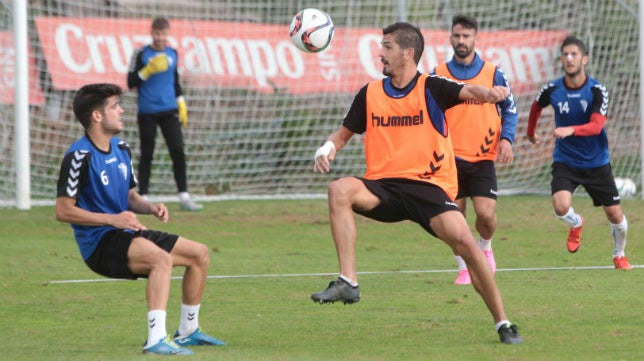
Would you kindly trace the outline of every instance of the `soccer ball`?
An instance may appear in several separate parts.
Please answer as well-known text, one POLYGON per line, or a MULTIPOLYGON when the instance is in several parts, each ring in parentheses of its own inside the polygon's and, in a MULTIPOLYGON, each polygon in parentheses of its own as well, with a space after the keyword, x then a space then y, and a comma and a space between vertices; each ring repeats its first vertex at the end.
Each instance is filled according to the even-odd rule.
POLYGON ((293 18, 289 27, 289 34, 292 41, 296 47, 305 52, 314 53, 322 51, 328 47, 332 39, 334 31, 334 25, 330 16, 322 10, 311 8, 307 8, 297 13, 293 18))
POLYGON ((637 187, 633 180, 629 178, 616 177, 615 182, 618 192, 620 196, 625 198, 634 196, 637 192, 637 187))

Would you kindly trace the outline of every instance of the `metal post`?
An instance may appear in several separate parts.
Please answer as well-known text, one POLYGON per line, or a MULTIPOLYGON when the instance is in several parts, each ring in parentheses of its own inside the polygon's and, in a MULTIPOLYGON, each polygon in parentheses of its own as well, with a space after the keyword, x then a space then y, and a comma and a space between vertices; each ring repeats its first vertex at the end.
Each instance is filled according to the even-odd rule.
POLYGON ((643 25, 644 17, 644 0, 639 0, 638 19, 639 17, 639 97, 640 119, 640 164, 641 196, 644 200, 644 142, 643 138, 644 128, 644 78, 643 74, 644 64, 644 23, 643 25))
POLYGON ((14 103, 15 115, 15 159, 16 181, 16 207, 22 210, 26 210, 30 209, 31 194, 30 193, 30 156, 29 133, 29 98, 28 75, 28 55, 27 0, 13 0, 13 23, 15 54, 15 99, 14 103))

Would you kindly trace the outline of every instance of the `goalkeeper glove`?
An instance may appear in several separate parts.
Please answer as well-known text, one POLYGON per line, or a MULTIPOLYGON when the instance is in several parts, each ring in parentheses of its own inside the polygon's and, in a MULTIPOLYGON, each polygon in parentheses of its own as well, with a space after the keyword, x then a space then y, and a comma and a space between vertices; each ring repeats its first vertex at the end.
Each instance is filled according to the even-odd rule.
POLYGON ((178 112, 179 116, 179 121, 182 127, 186 126, 188 122, 188 113, 186 104, 185 100, 183 96, 178 96, 177 99, 178 112))
POLYGON ((147 65, 142 68, 138 73, 142 80, 146 80, 152 75, 168 70, 168 61, 167 57, 165 53, 160 54, 155 56, 149 59, 147 65))

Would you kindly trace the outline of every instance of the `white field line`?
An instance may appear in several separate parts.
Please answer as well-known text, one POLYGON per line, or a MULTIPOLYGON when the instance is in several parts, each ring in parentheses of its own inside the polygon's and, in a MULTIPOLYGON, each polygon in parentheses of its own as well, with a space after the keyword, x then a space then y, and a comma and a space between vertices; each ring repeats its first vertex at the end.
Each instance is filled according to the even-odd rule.
MULTIPOLYGON (((335 272, 333 273, 313 273, 279 274, 264 274, 232 275, 208 276, 207 279, 229 279, 252 278, 271 278, 294 277, 308 277, 331 276, 335 276, 339 273, 335 272)), ((614 266, 573 266, 571 267, 553 267, 515 268, 497 269, 496 272, 510 272, 533 271, 558 271, 585 270, 614 269, 614 266)), ((446 273, 457 272, 456 268, 447 270, 408 270, 386 271, 372 271, 356 272, 360 275, 395 274, 408 274, 431 273, 446 273)), ((88 279, 66 280, 55 280, 47 281, 46 284, 63 284, 86 283, 111 282, 126 281, 121 279, 100 278, 102 279, 88 279)), ((644 265, 633 265, 633 269, 640 268, 644 268, 644 265)), ((172 280, 181 280, 182 276, 174 276, 172 280)))

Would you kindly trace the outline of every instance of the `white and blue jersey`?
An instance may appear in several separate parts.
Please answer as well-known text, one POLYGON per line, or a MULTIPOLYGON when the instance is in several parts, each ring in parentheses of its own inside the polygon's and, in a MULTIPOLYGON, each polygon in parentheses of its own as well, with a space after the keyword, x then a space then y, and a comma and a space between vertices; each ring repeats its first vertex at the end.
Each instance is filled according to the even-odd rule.
POLYGON ((163 50, 153 50, 149 44, 137 50, 132 56, 127 80, 129 88, 137 88, 138 96, 138 114, 152 114, 170 111, 177 110, 177 103, 176 98, 182 94, 182 90, 179 84, 179 77, 177 69, 178 59, 177 51, 171 47, 167 47, 163 50), (151 75, 146 81, 139 77, 138 73, 143 67, 147 65, 150 59, 164 52, 168 60, 168 70, 151 75))
MULTIPOLYGON (((110 214, 117 214, 128 210, 129 189, 136 187, 136 180, 132 170, 131 151, 127 143, 115 137, 111 139, 109 152, 104 152, 98 149, 86 135, 71 145, 64 157, 61 166, 57 190, 57 197, 70 197, 76 199, 76 206, 91 212, 110 214)), ((81 254, 84 260, 91 256, 105 233, 116 228, 109 226, 88 226, 71 224, 81 254)))
MULTIPOLYGON (((609 101, 608 90, 597 80, 589 77, 581 87, 572 90, 566 86, 562 77, 542 87, 535 100, 540 107, 544 108, 550 105, 554 108, 555 127, 577 126, 589 123, 592 113, 599 113, 603 116, 607 116, 609 101)), ((607 132, 602 128, 599 134, 592 136, 571 136, 556 140, 553 156, 553 161, 563 163, 571 167, 582 169, 595 168, 607 165, 610 161, 607 132)))

